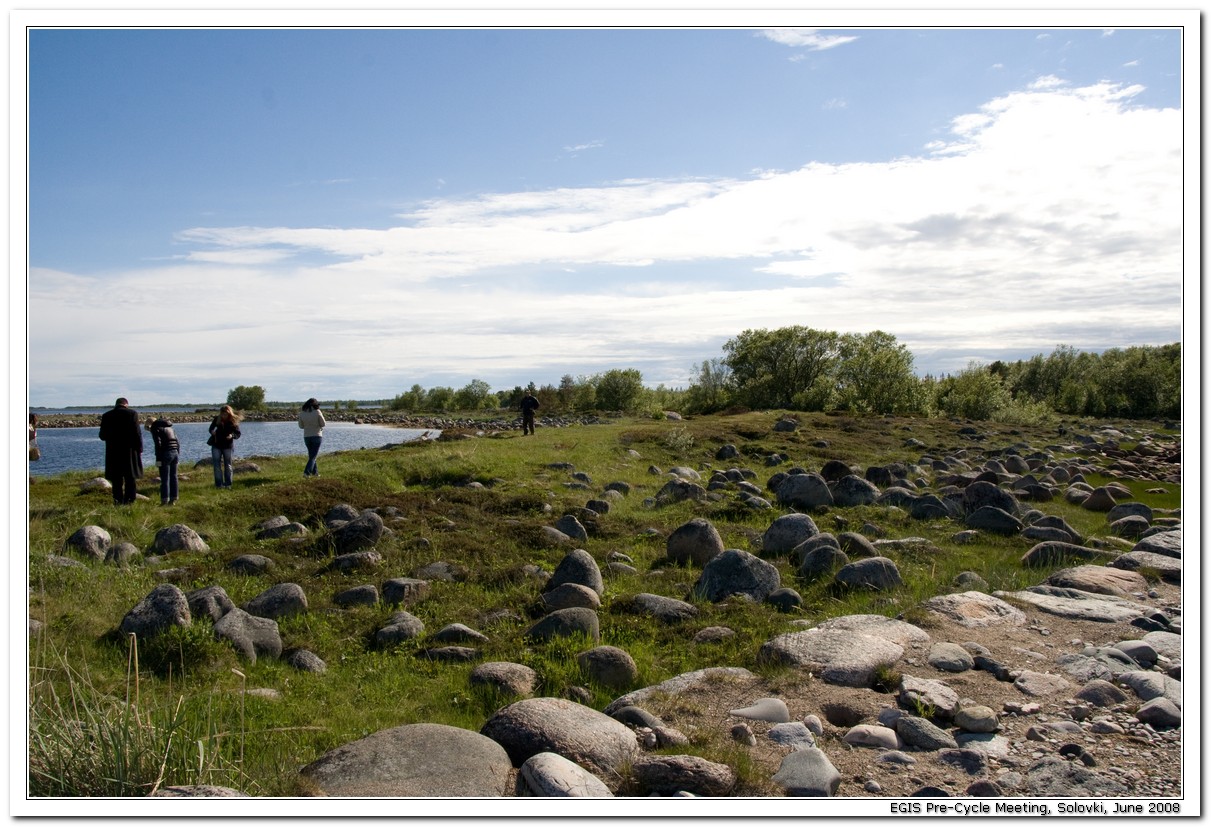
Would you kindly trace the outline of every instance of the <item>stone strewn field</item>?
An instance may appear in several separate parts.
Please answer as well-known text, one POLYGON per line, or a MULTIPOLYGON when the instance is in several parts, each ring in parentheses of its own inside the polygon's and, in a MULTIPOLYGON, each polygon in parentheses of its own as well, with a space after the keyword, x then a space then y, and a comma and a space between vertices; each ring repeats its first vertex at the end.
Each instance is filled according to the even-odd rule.
MULTIPOLYGON (((1182 795, 1182 532, 1180 508, 1152 508, 1134 497, 1132 485, 1160 495, 1181 481, 1180 452, 1171 438, 1101 429, 1046 446, 990 443, 978 429, 958 429, 968 444, 941 450, 909 436, 904 445, 917 459, 863 467, 839 458, 802 462, 778 453, 741 452, 732 442, 711 449, 713 461, 646 469, 650 481, 599 480, 570 460, 545 464, 535 478, 586 505, 549 508, 524 529, 540 562, 518 568, 529 605, 434 611, 434 595, 469 576, 475 561, 452 554, 401 571, 400 537, 411 516, 398 506, 331 503, 318 525, 268 513, 247 531, 252 547, 223 549, 225 574, 200 576, 195 561, 216 553, 202 532, 180 522, 159 529, 145 554, 96 524, 78 527, 55 566, 146 566, 160 583, 113 622, 120 632, 149 640, 172 629, 203 624, 247 666, 282 660, 298 674, 286 686, 257 689, 270 699, 289 695, 298 681, 321 680, 346 667, 291 640, 292 617, 378 617, 363 633, 369 650, 467 671, 467 689, 489 688, 500 700, 477 730, 430 720, 382 728, 305 758, 294 785, 299 794, 327 796, 711 796, 1167 798, 1182 795), (1010 572, 971 569, 935 582, 924 597, 905 603, 907 568, 980 543, 1022 549, 1010 572), (617 627, 644 622, 706 664, 647 686, 617 627), (649 562, 609 547, 609 526, 627 508, 649 521, 643 546, 660 550, 649 562), (568 644, 581 683, 555 687, 524 660, 568 644), (818 611, 803 594, 844 608, 859 594, 895 611, 818 611), (314 556, 324 550, 311 574, 282 575, 290 555, 314 556), (737 548, 728 514, 743 514, 748 548, 737 548), (763 632, 728 621, 760 610, 763 632), (515 660, 493 645, 504 635, 516 636, 515 660), (251 595, 242 576, 273 584, 251 595), (249 597, 236 603, 226 590, 237 586, 249 597)), ((168 785, 156 795, 245 795, 235 788, 168 785)), ((645 465, 643 448, 631 446, 621 462, 645 465)), ((463 480, 464 493, 509 484, 463 480)), ((773 430, 793 433, 798 424, 783 417, 773 430)), ((31 615, 31 637, 51 632, 31 615)), ((835 451, 818 438, 816 452, 835 451)))

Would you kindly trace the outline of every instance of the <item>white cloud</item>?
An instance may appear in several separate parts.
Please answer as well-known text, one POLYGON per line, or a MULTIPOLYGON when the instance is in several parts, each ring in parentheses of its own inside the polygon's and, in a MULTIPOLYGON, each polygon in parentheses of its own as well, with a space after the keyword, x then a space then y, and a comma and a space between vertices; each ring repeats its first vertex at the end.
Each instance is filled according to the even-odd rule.
POLYGON ((30 363, 34 405, 40 388, 73 387, 72 402, 110 399, 118 378, 171 363, 219 397, 238 382, 264 384, 274 398, 293 399, 302 382, 326 382, 337 397, 354 377, 378 376, 385 397, 439 373, 508 384, 617 367, 639 367, 650 381, 663 381, 694 362, 718 355, 721 341, 747 328, 802 324, 837 331, 887 330, 915 352, 1048 351, 1058 343, 1092 347, 1177 340, 1182 317, 1182 113, 1136 105, 1139 88, 1102 84, 1072 89, 1046 80, 954 119, 949 138, 924 148, 921 156, 880 163, 812 164, 791 171, 759 171, 744 179, 626 180, 599 187, 494 193, 422 203, 389 229, 281 227, 198 227, 179 233, 188 260, 140 270, 91 276, 42 270, 30 271, 30 363), (696 286, 692 267, 713 274, 696 286))
POLYGON ((805 48, 815 51, 828 49, 858 40, 858 36, 836 35, 821 34, 821 30, 814 28, 771 28, 761 30, 759 34, 774 42, 792 47, 805 48))
POLYGON ((605 145, 605 140, 596 139, 585 143, 563 147, 565 153, 574 155, 587 150, 600 148, 605 145))

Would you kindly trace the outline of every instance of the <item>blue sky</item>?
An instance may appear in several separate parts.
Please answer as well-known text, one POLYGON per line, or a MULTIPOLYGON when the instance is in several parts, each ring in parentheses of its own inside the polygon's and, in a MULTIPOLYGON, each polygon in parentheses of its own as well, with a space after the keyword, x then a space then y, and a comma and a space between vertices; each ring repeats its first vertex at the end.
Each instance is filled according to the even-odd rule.
POLYGON ((973 361, 1027 357, 1065 343, 1083 349, 1172 342, 1182 338, 1183 152, 1182 39, 1179 27, 1126 28, 1091 24, 1086 27, 760 29, 36 29, 29 31, 28 398, 32 405, 216 400, 237 384, 261 384, 273 400, 389 398, 415 384, 461 386, 478 377, 499 388, 634 366, 650 385, 686 386, 696 363, 721 355, 722 343, 746 329, 798 324, 843 332, 888 331, 914 353, 919 373, 957 371, 973 361))

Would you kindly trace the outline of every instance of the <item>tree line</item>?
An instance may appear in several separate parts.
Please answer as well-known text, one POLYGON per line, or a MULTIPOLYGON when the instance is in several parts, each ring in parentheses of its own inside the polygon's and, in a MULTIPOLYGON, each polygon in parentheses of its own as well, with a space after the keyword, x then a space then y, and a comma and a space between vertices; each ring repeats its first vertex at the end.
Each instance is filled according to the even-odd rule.
MULTIPOLYGON (((518 385, 508 390, 495 390, 479 378, 458 389, 442 386, 426 388, 418 384, 391 399, 374 401, 388 410, 429 413, 517 410, 526 392, 535 394, 545 415, 612 412, 659 416, 665 411, 702 414, 733 410, 847 411, 856 413, 938 415, 1029 424, 1058 414, 1123 418, 1181 418, 1181 343, 1109 349, 1101 353, 1085 352, 1060 344, 1052 353, 1014 362, 972 363, 956 374, 917 377, 912 353, 892 335, 882 331, 848 335, 796 325, 774 329, 749 329, 724 343, 722 356, 694 365, 694 379, 687 388, 646 387, 638 369, 615 369, 592 375, 563 376, 558 385, 518 385)), ((243 411, 266 408, 264 388, 240 385, 228 394, 228 403, 243 411)), ((357 409, 357 401, 344 402, 347 410, 357 409)))

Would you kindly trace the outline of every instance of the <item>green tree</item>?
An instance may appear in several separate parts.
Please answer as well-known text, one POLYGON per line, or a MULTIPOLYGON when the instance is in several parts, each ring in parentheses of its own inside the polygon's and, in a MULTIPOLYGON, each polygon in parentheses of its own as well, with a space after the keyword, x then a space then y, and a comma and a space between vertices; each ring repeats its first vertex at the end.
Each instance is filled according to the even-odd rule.
POLYGON ((430 389, 426 393, 422 408, 431 412, 444 412, 450 410, 453 404, 455 392, 451 387, 435 387, 430 389))
POLYGON ((645 392, 640 371, 636 369, 612 369, 601 375, 596 385, 596 396, 598 410, 633 412, 639 407, 643 400, 645 392))
POLYGON ((867 334, 847 334, 840 339, 840 359, 836 373, 838 400, 844 406, 854 410, 873 413, 922 412, 926 409, 923 383, 913 374, 913 356, 905 346, 898 343, 893 335, 877 330, 867 334))
POLYGON ((691 385, 686 393, 686 406, 688 411, 694 413, 708 413, 720 411, 731 405, 735 395, 735 384, 732 372, 726 361, 721 358, 711 358, 694 367, 697 377, 697 382, 691 385))
POLYGON ((414 384, 409 391, 400 394, 393 398, 388 405, 388 409, 400 411, 418 411, 423 408, 426 394, 425 390, 420 384, 414 384))
POLYGON ((226 402, 234 409, 244 411, 265 409, 266 390, 260 385, 248 386, 240 385, 228 391, 226 402))
POLYGON ((934 386, 934 403, 938 410, 944 413, 965 418, 980 420, 990 420, 996 412, 1010 404, 1012 398, 999 373, 972 360, 964 371, 953 377, 948 376, 934 386))
POLYGON ((824 395, 824 381, 835 367, 839 354, 840 339, 837 333, 798 326, 774 329, 747 330, 724 344, 725 363, 730 370, 738 401, 755 409, 788 408, 824 395))
POLYGON ((453 400, 454 407, 458 410, 476 411, 487 407, 489 403, 489 397, 492 397, 492 404, 495 404, 496 400, 492 393, 490 385, 483 380, 475 379, 455 393, 453 400))

